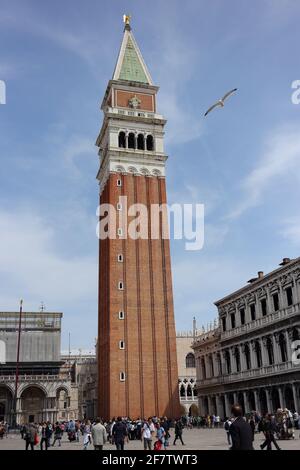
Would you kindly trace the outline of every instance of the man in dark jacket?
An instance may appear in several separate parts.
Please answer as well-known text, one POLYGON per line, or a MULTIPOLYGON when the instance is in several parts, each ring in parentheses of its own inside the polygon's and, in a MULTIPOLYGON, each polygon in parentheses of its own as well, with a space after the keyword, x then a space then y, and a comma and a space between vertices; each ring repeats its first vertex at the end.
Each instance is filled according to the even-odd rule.
POLYGON ((272 419, 272 415, 268 414, 264 419, 262 423, 262 429, 266 438, 263 444, 261 445, 260 446, 262 450, 267 446, 267 450, 272 450, 272 442, 277 450, 281 450, 276 441, 274 436, 276 428, 274 421, 272 419))
POLYGON ((113 427, 113 431, 112 431, 117 450, 124 450, 124 440, 128 433, 127 434, 127 429, 126 424, 122 422, 122 418, 118 417, 116 422, 113 427))
POLYGON ((175 421, 175 436, 173 444, 175 447, 177 439, 181 439, 180 440, 183 446, 184 445, 185 445, 182 439, 183 425, 180 419, 179 419, 175 421))
POLYGON ((229 430, 231 438, 232 444, 231 450, 254 450, 252 442, 253 436, 251 426, 247 423, 243 417, 242 407, 237 404, 232 406, 232 414, 235 418, 231 425, 229 430))

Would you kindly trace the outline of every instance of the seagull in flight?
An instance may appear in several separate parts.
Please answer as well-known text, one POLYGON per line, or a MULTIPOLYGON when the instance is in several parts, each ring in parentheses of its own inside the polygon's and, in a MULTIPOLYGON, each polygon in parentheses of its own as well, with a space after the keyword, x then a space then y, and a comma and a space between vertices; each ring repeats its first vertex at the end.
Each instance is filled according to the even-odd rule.
POLYGON ((224 103, 226 99, 237 91, 237 88, 234 88, 228 92, 219 100, 209 108, 206 112, 204 116, 205 116, 215 108, 219 106, 224 107, 224 103))

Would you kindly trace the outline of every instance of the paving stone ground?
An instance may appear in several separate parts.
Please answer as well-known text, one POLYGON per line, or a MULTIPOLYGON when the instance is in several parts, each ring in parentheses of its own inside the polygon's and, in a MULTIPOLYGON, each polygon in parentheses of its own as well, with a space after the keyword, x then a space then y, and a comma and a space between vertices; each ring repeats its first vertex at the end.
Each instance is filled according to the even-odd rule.
MULTIPOLYGON (((168 450, 221 450, 228 449, 226 434, 223 429, 186 429, 183 433, 183 439, 186 445, 184 447, 177 441, 176 446, 170 445, 168 450)), ((11 434, 8 438, 4 437, 0 442, 0 450, 23 450, 25 447, 25 443, 18 434, 11 434)), ((299 436, 300 430, 295 430, 295 440, 284 440, 278 441, 279 446, 285 450, 300 450, 300 441, 299 436)), ((80 443, 74 442, 70 443, 67 439, 66 433, 64 434, 61 447, 59 448, 56 442, 56 447, 52 447, 48 450, 56 449, 61 450, 82 450, 83 448, 82 436, 80 443)), ((137 441, 135 440, 125 444, 125 450, 139 450, 143 449, 142 441, 137 441)), ((259 449, 259 445, 263 442, 264 438, 262 433, 255 435, 255 440, 254 445, 255 449, 259 449)), ((113 450, 116 448, 111 445, 105 445, 104 450, 113 450)), ((171 429, 171 436, 174 437, 174 431, 171 429)), ((37 445, 34 450, 39 450, 39 445, 37 445)), ((93 446, 91 445, 88 450, 93 450, 93 446)), ((172 438, 169 443, 173 443, 172 438)))

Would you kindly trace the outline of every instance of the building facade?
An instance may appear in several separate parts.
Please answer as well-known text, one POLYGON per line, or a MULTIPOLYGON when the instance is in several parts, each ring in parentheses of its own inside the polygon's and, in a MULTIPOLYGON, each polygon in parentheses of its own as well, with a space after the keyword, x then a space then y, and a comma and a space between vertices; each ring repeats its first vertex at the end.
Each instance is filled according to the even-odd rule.
POLYGON ((191 405, 195 405, 198 407, 197 391, 196 386, 196 370, 195 355, 192 348, 192 344, 195 338, 196 330, 184 332, 185 331, 177 332, 176 338, 178 371, 178 391, 181 405, 185 408, 185 413, 187 414, 191 413, 191 405))
POLYGON ((70 365, 72 382, 77 387, 78 393, 78 417, 80 420, 85 419, 91 419, 98 416, 98 379, 97 375, 98 371, 95 351, 92 351, 79 349, 77 350, 72 350, 69 352, 63 350, 61 358, 65 365, 70 365))
POLYGON ((19 326, 19 312, 0 312, 0 421, 4 420, 11 424, 15 422, 19 424, 31 421, 38 422, 46 420, 52 421, 73 419, 77 417, 78 402, 77 397, 77 389, 72 382, 69 368, 64 368, 60 355, 60 345, 62 313, 40 312, 23 312, 21 322, 19 370, 18 384, 16 393, 16 383, 17 349, 19 326))
MULTIPOLYGON (((154 86, 148 70, 132 33, 130 26, 127 22, 113 78, 109 81, 102 105, 104 116, 103 124, 96 144, 100 149, 100 168, 97 176, 100 186, 100 208, 109 203, 118 213, 116 232, 100 239, 99 258, 99 329, 98 333, 99 383, 99 415, 106 419, 116 415, 129 416, 133 418, 157 415, 177 416, 179 411, 175 321, 174 317, 169 240, 163 237, 162 213, 157 227, 153 222, 150 207, 166 203, 165 164, 167 157, 164 151, 163 142, 165 119, 156 111, 156 98, 158 87, 154 86), (149 223, 140 225, 144 236, 131 237, 126 223, 128 211, 134 204, 143 206, 149 223), (157 230, 157 237, 152 237, 152 230, 157 230)), ((139 216, 136 211, 132 216, 139 216)))
POLYGON ((255 410, 261 413, 273 412, 280 407, 300 412, 300 258, 291 260, 285 258, 278 269, 266 275, 260 272, 256 278, 250 280, 248 285, 216 302, 219 315, 219 326, 197 336, 193 344, 196 360, 198 400, 201 414, 217 414, 223 418, 230 415, 230 410, 233 403, 241 403, 245 413, 255 410))

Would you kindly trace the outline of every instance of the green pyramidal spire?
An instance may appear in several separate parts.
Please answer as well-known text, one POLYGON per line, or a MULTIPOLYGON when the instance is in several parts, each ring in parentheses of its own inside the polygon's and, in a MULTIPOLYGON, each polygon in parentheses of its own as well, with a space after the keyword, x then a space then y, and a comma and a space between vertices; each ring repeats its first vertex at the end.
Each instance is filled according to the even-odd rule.
POLYGON ((125 27, 123 39, 113 77, 114 80, 120 80, 133 81, 151 85, 153 85, 152 80, 146 65, 136 42, 132 33, 130 26, 126 25, 125 27))
POLYGON ((133 43, 129 36, 127 43, 120 72, 119 79, 140 82, 145 83, 149 83, 133 43))

